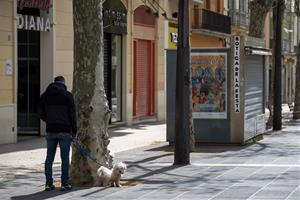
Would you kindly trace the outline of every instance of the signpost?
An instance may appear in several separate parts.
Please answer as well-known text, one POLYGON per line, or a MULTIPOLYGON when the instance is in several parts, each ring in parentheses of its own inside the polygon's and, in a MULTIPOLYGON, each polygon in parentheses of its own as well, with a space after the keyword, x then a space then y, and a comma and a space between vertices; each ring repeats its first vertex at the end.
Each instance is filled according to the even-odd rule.
POLYGON ((240 36, 235 36, 234 39, 234 107, 235 113, 239 113, 240 111, 240 36))
POLYGON ((282 65, 281 55, 282 47, 282 19, 283 15, 284 1, 280 0, 278 0, 277 3, 276 12, 277 10, 276 16, 276 20, 275 47, 275 63, 274 84, 274 110, 273 125, 273 129, 276 130, 281 130, 282 128, 282 110, 281 112, 282 107, 281 103, 282 103, 281 95, 282 83, 282 76, 281 78, 282 69, 281 65, 282 65))

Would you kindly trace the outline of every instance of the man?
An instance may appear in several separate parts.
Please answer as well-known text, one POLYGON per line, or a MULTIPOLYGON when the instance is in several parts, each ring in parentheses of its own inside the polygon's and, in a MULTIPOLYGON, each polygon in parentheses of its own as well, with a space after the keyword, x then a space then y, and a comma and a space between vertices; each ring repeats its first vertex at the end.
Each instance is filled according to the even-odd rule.
POLYGON ((56 152, 57 144, 59 144, 60 148, 60 152, 62 164, 61 169, 62 174, 61 177, 61 191, 69 190, 73 189, 72 188, 68 181, 69 177, 68 173, 69 169, 69 158, 70 146, 72 139, 76 137, 77 129, 75 108, 74 101, 72 94, 69 92, 67 90, 64 77, 59 76, 54 79, 54 83, 51 83, 47 88, 45 92, 41 95, 40 102, 40 118, 46 122, 46 131, 47 151, 47 155, 45 163, 45 171, 46 181, 45 190, 48 191, 56 189, 53 184, 52 171, 52 167, 56 152))

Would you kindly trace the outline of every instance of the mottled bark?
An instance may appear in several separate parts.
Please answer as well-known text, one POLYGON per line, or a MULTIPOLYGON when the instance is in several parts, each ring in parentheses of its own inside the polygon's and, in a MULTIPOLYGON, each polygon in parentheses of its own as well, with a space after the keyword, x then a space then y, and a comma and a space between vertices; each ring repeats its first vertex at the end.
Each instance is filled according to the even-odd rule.
MULTIPOLYGON (((112 159, 107 148, 109 141, 107 129, 110 116, 110 112, 107 101, 104 88, 103 61, 103 32, 102 9, 102 0, 73 0, 74 34, 74 63, 73 86, 73 90, 77 112, 78 122, 78 139, 91 154, 94 157, 105 166, 111 166, 112 159)), ((93 186, 98 184, 98 179, 96 172, 99 166, 89 159, 81 155, 79 151, 73 145, 72 152, 72 159, 70 171, 70 177, 71 183, 77 186, 93 186)))
POLYGON ((190 134, 189 141, 190 139, 189 144, 189 148, 190 152, 195 152, 195 136, 193 116, 192 115, 193 111, 192 94, 192 73, 190 73, 190 85, 189 83, 190 89, 190 109, 189 114, 190 124, 189 122, 190 128, 190 134))
POLYGON ((249 1, 250 16, 249 35, 250 36, 259 38, 263 38, 264 37, 263 28, 264 30, 264 25, 267 14, 270 10, 272 7, 274 0, 254 0, 250 2, 249 1))
MULTIPOLYGON (((269 87, 269 94, 268 99, 267 106, 270 112, 270 115, 267 124, 267 128, 272 128, 273 126, 273 119, 274 111, 273 113, 274 97, 274 86, 273 88, 274 82, 274 70, 275 60, 275 56, 272 56, 272 64, 270 67, 271 73, 269 79, 270 86, 269 87)), ((276 30, 276 15, 273 15, 272 19, 273 27, 272 25, 273 29, 274 36, 275 38, 276 30)), ((272 50, 272 54, 275 55, 275 49, 276 43, 273 37, 272 41, 272 45, 273 49, 272 50)), ((273 9, 273 13, 276 13, 276 6, 274 6, 273 9)))
MULTIPOLYGON (((295 95, 294 104, 293 119, 300 119, 300 41, 298 41, 297 55, 296 72, 296 78, 295 95)), ((300 15, 300 0, 295 0, 295 12, 299 21, 300 15)), ((299 34, 299 29, 296 31, 298 31, 297 34, 299 34)))

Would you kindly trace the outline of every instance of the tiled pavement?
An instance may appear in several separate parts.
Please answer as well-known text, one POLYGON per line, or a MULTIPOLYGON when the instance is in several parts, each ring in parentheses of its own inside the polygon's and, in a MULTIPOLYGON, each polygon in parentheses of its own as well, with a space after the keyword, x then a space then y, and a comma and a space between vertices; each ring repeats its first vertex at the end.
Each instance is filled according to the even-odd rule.
POLYGON ((247 199, 274 200, 279 199, 296 200, 300 200, 300 122, 285 120, 283 130, 276 132, 272 132, 265 134, 264 139, 252 145, 240 146, 200 146, 195 153, 191 153, 191 165, 183 166, 173 166, 172 164, 174 157, 170 148, 164 143, 159 144, 122 152, 116 154, 116 161, 120 160, 125 161, 128 165, 128 169, 123 179, 139 181, 140 185, 118 188, 103 188, 99 187, 89 188, 77 188, 69 192, 62 192, 58 191, 46 192, 42 191, 41 183, 44 178, 41 170, 34 170, 23 167, 22 169, 6 168, 5 162, 1 161, 0 165, 2 177, 0 184, 0 199, 12 199, 16 200, 25 199, 70 199, 74 200, 79 199, 153 199, 157 200, 164 199, 179 199, 194 200, 205 199, 224 200, 228 199, 241 200, 247 199), (5 171, 8 177, 2 176, 5 171))

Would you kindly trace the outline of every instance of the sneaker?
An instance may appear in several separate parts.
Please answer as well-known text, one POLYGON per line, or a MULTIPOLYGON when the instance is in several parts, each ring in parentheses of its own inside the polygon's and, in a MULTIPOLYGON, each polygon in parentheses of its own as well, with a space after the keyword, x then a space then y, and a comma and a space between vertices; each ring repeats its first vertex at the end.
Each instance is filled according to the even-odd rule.
POLYGON ((50 185, 46 184, 45 187, 45 191, 51 191, 55 189, 55 186, 54 185, 50 185))
POLYGON ((72 188, 73 187, 69 184, 66 184, 61 186, 61 191, 71 190, 72 188))

